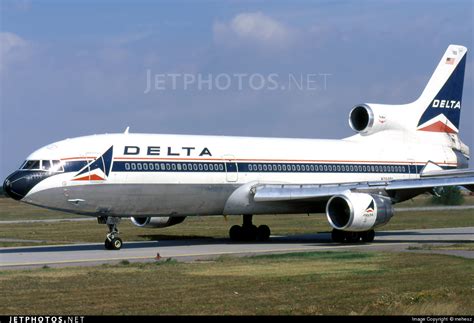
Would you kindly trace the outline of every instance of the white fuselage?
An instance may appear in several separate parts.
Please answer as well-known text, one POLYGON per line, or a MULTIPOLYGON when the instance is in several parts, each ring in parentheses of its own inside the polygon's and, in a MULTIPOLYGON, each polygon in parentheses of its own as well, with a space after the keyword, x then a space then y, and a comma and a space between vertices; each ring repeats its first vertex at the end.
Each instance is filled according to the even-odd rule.
MULTIPOLYGON (((416 178, 428 160, 444 168, 456 167, 457 161, 454 153, 440 145, 423 143, 422 145, 395 135, 390 138, 378 136, 363 137, 359 135, 341 140, 329 140, 176 135, 130 134, 125 133, 88 136, 65 140, 43 147, 29 156, 27 160, 62 160, 65 171, 50 176, 33 187, 22 200, 28 203, 87 215, 142 216, 215 215, 225 213, 227 199, 241 186, 256 183, 296 183, 300 184, 339 183, 416 178), (110 164, 100 158, 113 146, 110 164)), ((250 210, 255 214, 264 213, 308 212, 314 210, 304 205, 294 205, 290 204, 282 205, 261 204, 250 210)))

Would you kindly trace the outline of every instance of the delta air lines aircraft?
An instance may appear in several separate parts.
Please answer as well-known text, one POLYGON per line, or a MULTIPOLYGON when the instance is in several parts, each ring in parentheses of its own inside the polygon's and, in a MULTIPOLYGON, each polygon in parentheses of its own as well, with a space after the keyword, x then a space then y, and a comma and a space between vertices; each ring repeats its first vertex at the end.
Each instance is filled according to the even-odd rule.
POLYGON ((436 187, 457 185, 474 191, 474 172, 467 171, 470 150, 458 137, 467 48, 457 45, 449 45, 421 96, 414 102, 400 105, 358 104, 349 113, 349 125, 357 134, 341 140, 296 139, 144 134, 125 133, 97 135, 68 139, 47 145, 28 156, 22 166, 4 181, 4 190, 11 198, 41 207, 97 217, 99 222, 107 225, 109 230, 105 242, 106 249, 120 249, 122 244, 117 227, 122 217, 129 217, 135 226, 160 228, 180 224, 187 216, 243 215, 243 225, 230 227, 229 236, 234 241, 268 240, 271 231, 265 224, 258 227, 252 224, 252 215, 267 214, 292 214, 325 212, 332 228, 332 239, 337 242, 374 241, 374 229, 387 223, 393 215, 393 204, 404 201, 425 192, 436 194, 436 187))

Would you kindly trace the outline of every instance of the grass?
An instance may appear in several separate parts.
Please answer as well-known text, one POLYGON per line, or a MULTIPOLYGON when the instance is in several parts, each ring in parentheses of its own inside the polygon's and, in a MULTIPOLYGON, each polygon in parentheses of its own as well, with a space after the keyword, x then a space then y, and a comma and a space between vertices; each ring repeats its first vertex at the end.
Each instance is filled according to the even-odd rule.
POLYGON ((423 254, 330 252, 312 252, 308 253, 258 256, 240 258, 222 257, 214 261, 185 263, 164 260, 153 263, 126 263, 88 267, 53 268, 16 271, 0 271, 0 283, 4 292, 0 294, 0 315, 34 314, 141 314, 248 315, 317 315, 470 315, 474 314, 474 264, 472 260, 441 255, 423 254), (109 301, 112 292, 122 296, 109 301))
POLYGON ((445 245, 446 244, 440 245, 423 244, 421 245, 408 247, 408 250, 448 250, 453 251, 451 250, 468 251, 474 251, 474 242, 466 242, 464 243, 451 244, 445 245))
POLYGON ((85 216, 76 215, 58 211, 49 210, 44 208, 36 207, 8 198, 0 196, 0 221, 28 220, 56 219, 80 218, 85 216))
MULTIPOLYGON (((57 211, 50 210, 38 207, 36 207, 7 198, 0 196, 0 221, 29 220, 56 219, 85 218, 89 217, 57 211)), ((396 207, 412 207, 435 206, 435 205, 431 203, 431 195, 420 195, 420 196, 396 205, 396 207)), ((474 205, 474 196, 464 196, 465 201, 463 205, 474 205)))
MULTIPOLYGON (((434 204, 432 201, 432 196, 429 194, 424 194, 418 196, 414 198, 398 204, 397 203, 396 207, 417 207, 436 206, 441 206, 438 204, 434 204)), ((463 195, 464 199, 464 201, 463 205, 474 205, 474 196, 467 195, 463 195)))
MULTIPOLYGON (((2 246, 11 246, 53 244, 97 242, 103 242, 107 230, 105 225, 100 225, 93 221, 81 222, 35 223, 13 224, 5 224, 0 227, 0 236, 5 239, 17 239, 38 240, 45 241, 40 243, 8 242, 0 242, 2 246)), ((204 238, 215 239, 228 237, 228 230, 232 225, 241 223, 240 217, 229 217, 227 221, 222 217, 189 217, 181 224, 166 228, 137 228, 127 220, 122 221, 119 227, 124 241, 148 241, 204 238)), ((474 218, 471 210, 462 210, 458 211, 416 212, 405 212, 396 214, 388 224, 378 230, 395 230, 474 226, 474 218)), ((305 234, 320 232, 329 232, 331 228, 328 223, 325 215, 280 215, 276 216, 255 216, 255 225, 264 224, 269 225, 274 235, 282 235, 305 234)))
MULTIPOLYGON (((93 221, 80 222, 29 223, 11 224, 2 224, 0 228, 0 237, 7 239, 39 240, 44 242, 18 242, 0 241, 0 246, 5 247, 31 245, 77 243, 96 242, 103 242, 107 230, 105 225, 100 225, 93 221)), ((155 229, 151 228, 140 228, 133 226, 126 218, 119 226, 124 241, 149 241, 179 239, 214 238, 227 238, 229 228, 235 224, 241 224, 241 217, 234 216, 224 217, 215 216, 213 217, 189 217, 181 224, 172 227, 155 229)), ((456 211, 434 211, 426 212, 422 211, 402 212, 396 213, 388 224, 378 230, 395 230, 474 226, 473 210, 458 210, 456 211)), ((300 215, 270 215, 254 216, 255 225, 265 224, 269 225, 273 235, 285 235, 304 234, 320 232, 329 232, 331 228, 324 214, 300 215)), ((53 218, 69 218, 78 216, 59 212, 51 211, 17 202, 10 199, 0 198, 0 220, 27 219, 38 217, 38 219, 53 218)))

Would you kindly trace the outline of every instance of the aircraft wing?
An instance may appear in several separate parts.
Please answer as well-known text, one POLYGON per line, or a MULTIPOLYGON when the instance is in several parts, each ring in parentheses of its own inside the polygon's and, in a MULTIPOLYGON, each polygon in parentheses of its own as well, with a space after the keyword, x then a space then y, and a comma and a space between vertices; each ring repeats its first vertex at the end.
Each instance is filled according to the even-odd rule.
POLYGON ((451 186, 462 186, 474 192, 474 171, 463 171, 455 170, 453 171, 443 171, 431 172, 424 174, 419 179, 412 179, 385 181, 359 182, 355 183, 327 184, 259 184, 253 187, 254 201, 259 202, 285 201, 296 200, 323 200, 348 190, 356 192, 363 192, 380 194, 384 191, 388 193, 396 193, 400 191, 414 191, 419 192, 428 191, 436 187, 451 186))

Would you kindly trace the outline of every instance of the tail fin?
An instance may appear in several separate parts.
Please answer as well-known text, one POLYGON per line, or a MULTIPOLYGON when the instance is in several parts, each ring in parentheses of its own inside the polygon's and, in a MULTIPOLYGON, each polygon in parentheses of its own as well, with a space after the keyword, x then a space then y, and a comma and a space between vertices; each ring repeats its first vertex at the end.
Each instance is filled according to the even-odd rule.
POLYGON ((414 103, 420 110, 420 115, 417 127, 417 131, 422 131, 452 133, 459 133, 459 127, 460 117, 462 102, 462 96, 466 58, 467 48, 459 45, 449 45, 437 67, 420 97, 414 103))

